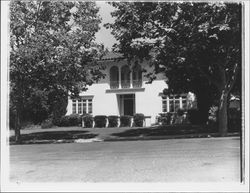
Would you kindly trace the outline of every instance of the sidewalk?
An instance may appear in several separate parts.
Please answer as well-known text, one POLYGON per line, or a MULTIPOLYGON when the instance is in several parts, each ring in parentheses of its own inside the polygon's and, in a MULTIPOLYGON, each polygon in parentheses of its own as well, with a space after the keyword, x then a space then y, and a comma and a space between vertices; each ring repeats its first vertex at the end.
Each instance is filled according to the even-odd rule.
MULTIPOLYGON (((38 129, 40 128, 32 129, 26 129, 21 131, 22 137, 22 144, 36 144, 59 143, 83 143, 103 141, 123 141, 146 140, 155 140, 170 139, 193 138, 202 138, 219 137, 218 133, 205 130, 203 128, 196 126, 177 126, 176 129, 174 125, 169 127, 158 127, 138 128, 134 127, 110 128, 93 128, 71 127, 58 127, 47 129, 38 129)), ((14 132, 10 130, 10 145, 15 144, 14 139, 14 132)), ((227 135, 229 137, 236 136, 240 136, 239 132, 232 132, 227 135)))

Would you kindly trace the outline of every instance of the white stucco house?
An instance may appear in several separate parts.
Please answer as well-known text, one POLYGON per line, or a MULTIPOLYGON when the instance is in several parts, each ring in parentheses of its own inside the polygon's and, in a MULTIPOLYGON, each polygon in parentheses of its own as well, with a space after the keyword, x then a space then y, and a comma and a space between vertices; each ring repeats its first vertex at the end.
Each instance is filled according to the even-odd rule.
POLYGON ((150 65, 149 61, 139 62, 132 61, 130 66, 126 59, 120 54, 110 52, 99 61, 106 67, 105 71, 106 77, 98 82, 88 87, 87 91, 80 93, 80 98, 76 99, 68 99, 67 115, 74 114, 84 114, 86 113, 94 115, 107 115, 105 116, 114 115, 133 115, 136 113, 142 113, 147 117, 146 122, 146 126, 156 123, 156 117, 163 112, 173 112, 180 108, 186 108, 188 101, 188 94, 185 94, 177 96, 166 96, 162 94, 163 89, 167 88, 167 85, 165 81, 166 77, 162 74, 157 74, 155 79, 151 84, 147 84, 148 80, 144 75, 146 74, 141 70, 144 69, 148 72, 153 72, 154 69, 150 65))

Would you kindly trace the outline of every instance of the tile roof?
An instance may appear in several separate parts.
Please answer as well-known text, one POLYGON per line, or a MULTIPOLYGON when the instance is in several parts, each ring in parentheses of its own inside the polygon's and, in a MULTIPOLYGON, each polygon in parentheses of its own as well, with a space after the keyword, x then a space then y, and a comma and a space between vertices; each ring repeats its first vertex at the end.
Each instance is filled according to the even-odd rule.
POLYGON ((99 60, 106 60, 119 59, 124 58, 123 55, 124 54, 113 52, 108 52, 99 60))

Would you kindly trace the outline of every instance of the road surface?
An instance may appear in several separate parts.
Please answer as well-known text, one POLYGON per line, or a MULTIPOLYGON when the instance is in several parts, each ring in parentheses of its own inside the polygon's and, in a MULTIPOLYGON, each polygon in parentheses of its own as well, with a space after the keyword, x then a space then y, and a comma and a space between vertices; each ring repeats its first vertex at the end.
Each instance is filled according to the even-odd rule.
POLYGON ((10 146, 10 178, 11 182, 231 182, 240 182, 240 141, 238 137, 228 137, 226 138, 211 138, 189 139, 156 140, 140 141, 104 142, 58 144, 14 145, 10 146))

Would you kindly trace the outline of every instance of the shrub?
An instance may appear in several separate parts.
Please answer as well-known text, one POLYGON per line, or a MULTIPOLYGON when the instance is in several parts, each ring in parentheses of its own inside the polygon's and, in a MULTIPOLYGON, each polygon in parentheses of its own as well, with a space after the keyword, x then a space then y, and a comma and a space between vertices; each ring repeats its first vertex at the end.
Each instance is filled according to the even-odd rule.
POLYGON ((92 128, 93 126, 93 119, 92 115, 89 115, 87 114, 83 116, 84 127, 87 128, 92 128))
POLYGON ((107 120, 107 116, 102 115, 98 115, 94 117, 95 127, 106 127, 107 120))
POLYGON ((161 123, 161 125, 170 125, 172 116, 172 113, 168 112, 169 113, 162 113, 158 114, 160 115, 158 119, 159 123, 161 123))
POLYGON ((183 116, 185 112, 184 109, 178 109, 177 112, 178 117, 179 116, 183 116))
POLYGON ((118 116, 108 116, 108 123, 109 121, 108 127, 117 127, 118 125, 118 116))
POLYGON ((173 116, 174 120, 173 119, 174 123, 175 124, 187 124, 188 122, 188 120, 184 109, 179 109, 178 108, 177 113, 176 112, 174 118, 173 116))
POLYGON ((228 111, 228 128, 230 132, 240 131, 241 127, 241 111, 236 109, 237 108, 229 108, 228 111))
POLYGON ((61 127, 66 126, 80 126, 82 122, 82 116, 77 114, 73 114, 69 115, 60 117, 62 118, 56 119, 55 118, 54 123, 56 123, 56 125, 61 127))
POLYGON ((67 126, 81 126, 82 122, 82 116, 77 114, 72 114, 70 115, 69 116, 68 120, 69 124, 68 122, 69 125, 67 126))
POLYGON ((120 127, 130 127, 131 123, 131 116, 127 115, 124 115, 120 117, 120 127))
POLYGON ((208 120, 212 122, 216 122, 217 121, 218 113, 218 107, 216 106, 211 106, 208 113, 208 120))
POLYGON ((141 114, 136 114, 133 116, 134 120, 134 126, 137 127, 143 127, 143 123, 145 118, 144 115, 145 114, 143 114, 139 113, 141 114))
POLYGON ((42 129, 49 128, 53 127, 54 126, 51 118, 47 119, 46 120, 42 122, 41 127, 42 129))
POLYGON ((198 110, 196 109, 189 109, 187 112, 188 118, 190 123, 193 124, 199 124, 200 122, 200 115, 198 110))

